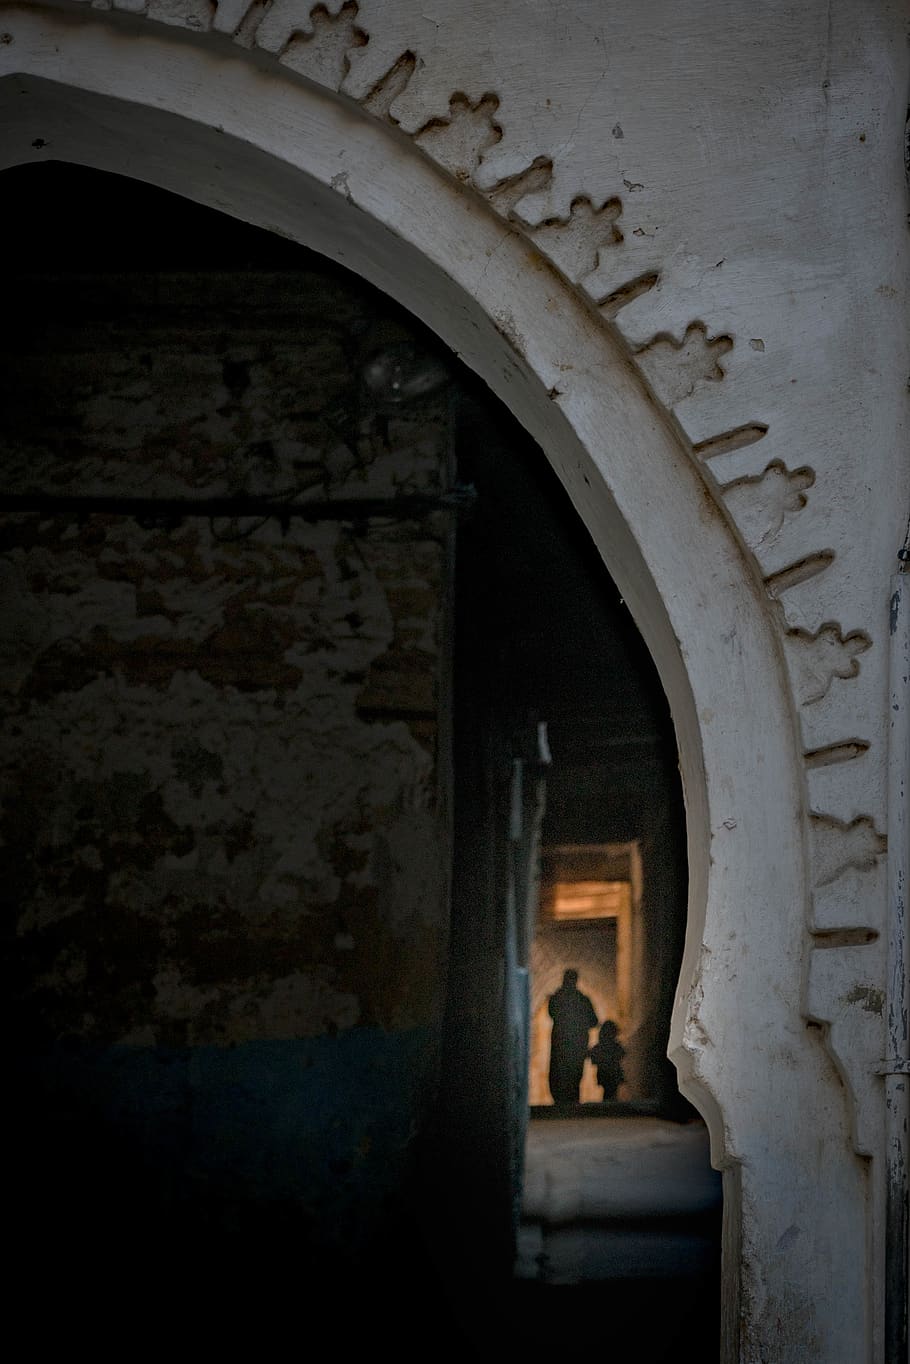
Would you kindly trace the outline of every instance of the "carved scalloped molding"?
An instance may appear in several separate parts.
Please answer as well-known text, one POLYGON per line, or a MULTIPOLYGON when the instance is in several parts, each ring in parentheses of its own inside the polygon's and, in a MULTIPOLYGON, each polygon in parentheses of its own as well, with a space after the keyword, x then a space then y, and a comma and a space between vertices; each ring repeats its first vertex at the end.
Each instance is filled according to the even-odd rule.
MULTIPOLYGON (((433 118, 410 134, 418 150, 488 203, 490 209, 533 243, 567 285, 583 294, 621 343, 656 400, 670 412, 709 490, 724 510, 761 578, 781 637, 797 712, 818 703, 836 681, 849 682, 860 673, 859 655, 874 643, 867 633, 827 620, 813 636, 789 621, 784 594, 826 572, 837 556, 829 547, 810 549, 797 561, 772 569, 770 551, 786 519, 799 515, 817 476, 808 464, 791 470, 780 458, 768 460, 761 452, 769 427, 753 420, 693 444, 674 409, 705 385, 724 381, 723 357, 734 347, 734 337, 710 334, 707 322, 695 317, 679 337, 662 332, 634 350, 626 341, 616 317, 624 307, 660 283, 660 267, 630 276, 624 267, 621 193, 597 203, 578 195, 565 218, 535 218, 534 210, 553 175, 553 161, 541 154, 520 172, 491 184, 484 172, 484 154, 502 139, 497 95, 490 91, 473 103, 462 91, 455 91, 446 118, 433 118), (740 456, 737 476, 723 483, 714 471, 735 451, 740 456)), ((359 50, 369 44, 369 33, 359 26, 357 0, 331 0, 313 5, 307 0, 65 0, 70 4, 121 12, 202 33, 225 35, 242 48, 259 50, 299 76, 348 97, 372 117, 399 128, 394 109, 420 62, 419 53, 404 50, 372 87, 356 99, 345 90, 359 50)), ((823 1024, 828 1048, 853 1097, 854 1119, 869 1095, 869 1079, 881 1044, 880 1033, 869 1027, 870 1009, 853 1010, 863 1024, 851 1027, 844 1017, 857 973, 863 974, 863 948, 880 937, 875 924, 850 922, 844 908, 820 912, 826 926, 818 929, 820 905, 831 905, 830 887, 844 877, 876 873, 887 843, 866 814, 846 825, 824 810, 808 809, 814 875, 808 927, 818 950, 813 951, 803 1012, 809 1020, 823 1024)), ((806 770, 863 759, 871 744, 861 736, 848 735, 838 742, 804 753, 806 770)), ((857 1150, 868 1150, 867 1133, 856 1132, 857 1150)), ((624 181, 623 191, 634 194, 639 187, 624 181)))

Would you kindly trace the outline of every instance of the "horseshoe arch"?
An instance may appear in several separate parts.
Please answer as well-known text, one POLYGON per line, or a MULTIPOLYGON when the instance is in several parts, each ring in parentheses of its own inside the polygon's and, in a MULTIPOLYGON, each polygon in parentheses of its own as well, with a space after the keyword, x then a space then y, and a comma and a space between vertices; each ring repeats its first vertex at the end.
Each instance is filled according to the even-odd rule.
POLYGON ((729 1301, 743 1304, 742 1358, 751 1358, 782 1314, 794 1323, 790 1358, 864 1357, 867 1322, 853 1308, 866 1291, 849 1243, 863 1243, 863 1175, 844 1136, 849 1120, 829 1059, 798 1013, 804 989, 809 820, 800 741, 783 651, 763 584, 730 515, 706 482, 683 432, 610 321, 571 285, 503 204, 514 187, 495 185, 486 196, 390 123, 378 93, 363 109, 318 80, 214 33, 73 6, 3 6, 2 21, 11 38, 0 51, 3 165, 53 157, 140 178, 296 240, 360 274, 429 325, 514 413, 550 459, 633 614, 658 668, 674 717, 686 800, 690 878, 687 939, 670 1045, 682 1087, 709 1122, 714 1162, 728 1173, 725 1272, 729 1301), (822 1306, 807 1261, 779 1250, 781 1230, 801 1215, 812 1229, 813 1253, 839 1291, 822 1306), (818 1207, 812 1181, 821 1169, 830 1183, 829 1207, 818 1207), (830 1353, 798 1352, 822 1332, 830 1353), (762 1115, 772 1108, 783 1116, 769 1137, 762 1115))

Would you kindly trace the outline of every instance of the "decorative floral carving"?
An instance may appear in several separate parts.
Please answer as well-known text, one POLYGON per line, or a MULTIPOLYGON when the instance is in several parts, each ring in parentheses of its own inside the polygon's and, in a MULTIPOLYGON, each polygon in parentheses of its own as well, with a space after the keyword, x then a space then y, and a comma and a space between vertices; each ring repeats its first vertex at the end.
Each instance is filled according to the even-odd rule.
POLYGON ((334 18, 330 15, 324 5, 319 5, 311 12, 312 33, 294 33, 281 55, 281 61, 292 69, 336 90, 340 88, 350 68, 349 52, 367 43, 367 36, 356 24, 357 6, 354 0, 349 0, 334 18))
POLYGON ((622 203, 618 197, 610 197, 597 208, 587 196, 578 196, 571 202, 569 219, 548 219, 539 225, 530 229, 530 234, 536 246, 573 282, 579 282, 599 267, 601 251, 623 241, 623 236, 616 224, 622 212, 622 203))
POLYGON ((845 823, 829 815, 813 814, 811 818, 813 841, 813 879, 816 887, 822 887, 834 881, 851 868, 861 871, 871 870, 880 856, 885 852, 887 845, 886 837, 876 831, 871 817, 862 816, 845 823))
POLYGON ((814 634, 798 629, 789 629, 785 638, 792 677, 799 702, 806 705, 819 701, 827 694, 833 680, 855 678, 861 669, 857 656, 871 647, 871 640, 863 631, 852 631, 844 636, 838 624, 826 623, 814 634))
POLYGON ((474 104, 460 91, 451 97, 448 119, 435 119, 424 126, 414 137, 418 145, 460 181, 471 181, 483 157, 484 153, 501 140, 502 133, 493 116, 498 108, 499 100, 495 95, 487 94, 474 104))
POLYGON ((689 324, 682 338, 678 340, 666 333, 659 334, 635 353, 635 359, 666 406, 672 408, 692 393, 699 383, 720 381, 725 373, 718 360, 734 347, 732 338, 724 335, 708 339, 706 326, 701 320, 689 324))
POLYGON ((790 472, 781 461, 772 461, 759 476, 743 477, 722 486, 724 500, 745 540, 753 549, 757 549, 776 536, 780 530, 786 517, 799 511, 806 505, 805 491, 815 483, 815 473, 806 466, 790 472))

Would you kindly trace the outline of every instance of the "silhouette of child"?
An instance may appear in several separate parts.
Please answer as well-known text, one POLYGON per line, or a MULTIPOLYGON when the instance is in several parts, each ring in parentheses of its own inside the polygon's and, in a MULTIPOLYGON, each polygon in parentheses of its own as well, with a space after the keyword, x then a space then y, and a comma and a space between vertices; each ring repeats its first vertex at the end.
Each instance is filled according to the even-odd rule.
POLYGON ((608 1102, 614 1099, 619 1086, 624 1078, 621 1062, 626 1051, 617 1039, 618 1028, 614 1021, 607 1019, 601 1024, 598 1041, 590 1050, 588 1054, 596 1069, 597 1082, 603 1089, 602 1102, 608 1102))

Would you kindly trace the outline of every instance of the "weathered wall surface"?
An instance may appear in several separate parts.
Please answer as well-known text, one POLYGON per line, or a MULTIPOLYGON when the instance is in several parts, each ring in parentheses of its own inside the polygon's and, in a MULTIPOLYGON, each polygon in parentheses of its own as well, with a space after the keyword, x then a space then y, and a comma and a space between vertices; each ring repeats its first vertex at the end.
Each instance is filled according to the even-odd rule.
POLYGON ((47 502, 3 517, 3 827, 9 1008, 26 1063, 27 1133, 44 1147, 52 1123, 63 1197, 86 1180, 103 1207, 115 1147, 118 1196, 161 1204, 297 1208, 299 1223, 352 1254, 382 1199, 395 1187, 435 1083, 448 914, 448 764, 444 648, 448 635, 451 514, 434 501, 447 488, 449 435, 445 392, 402 403, 392 375, 371 393, 364 366, 378 350, 385 366, 414 354, 411 338, 352 288, 327 275, 249 273, 54 277, 24 283, 2 362, 8 384, 0 458, 6 491, 47 502), (232 498, 238 515, 205 513, 206 499, 232 498), (289 509, 286 519, 256 510, 266 498, 289 509), (149 504, 130 515, 115 500, 139 497, 149 504), (338 502, 373 500, 359 513, 338 502))
POLYGON ((286 190, 310 177, 359 267, 427 317, 522 411, 574 495, 656 653, 678 725, 691 829, 691 927, 675 1016, 674 1056, 692 1090, 714 1109, 714 1147, 739 1169, 743 1189, 741 1358, 868 1359, 880 1357, 882 1064, 886 918, 888 580, 904 533, 910 478, 906 457, 908 244, 902 159, 908 68, 904 13, 898 4, 676 4, 446 5, 232 0, 110 0, 62 3, 4 7, 3 71, 10 73, 8 160, 70 152, 130 165, 308 239, 319 234, 286 190), (185 119, 163 159, 155 149, 170 108, 185 119), (128 110, 133 138, 119 138, 109 109, 128 110), (400 284, 391 265, 404 259, 413 273, 400 284), (42 80, 66 92, 54 103, 42 80))

